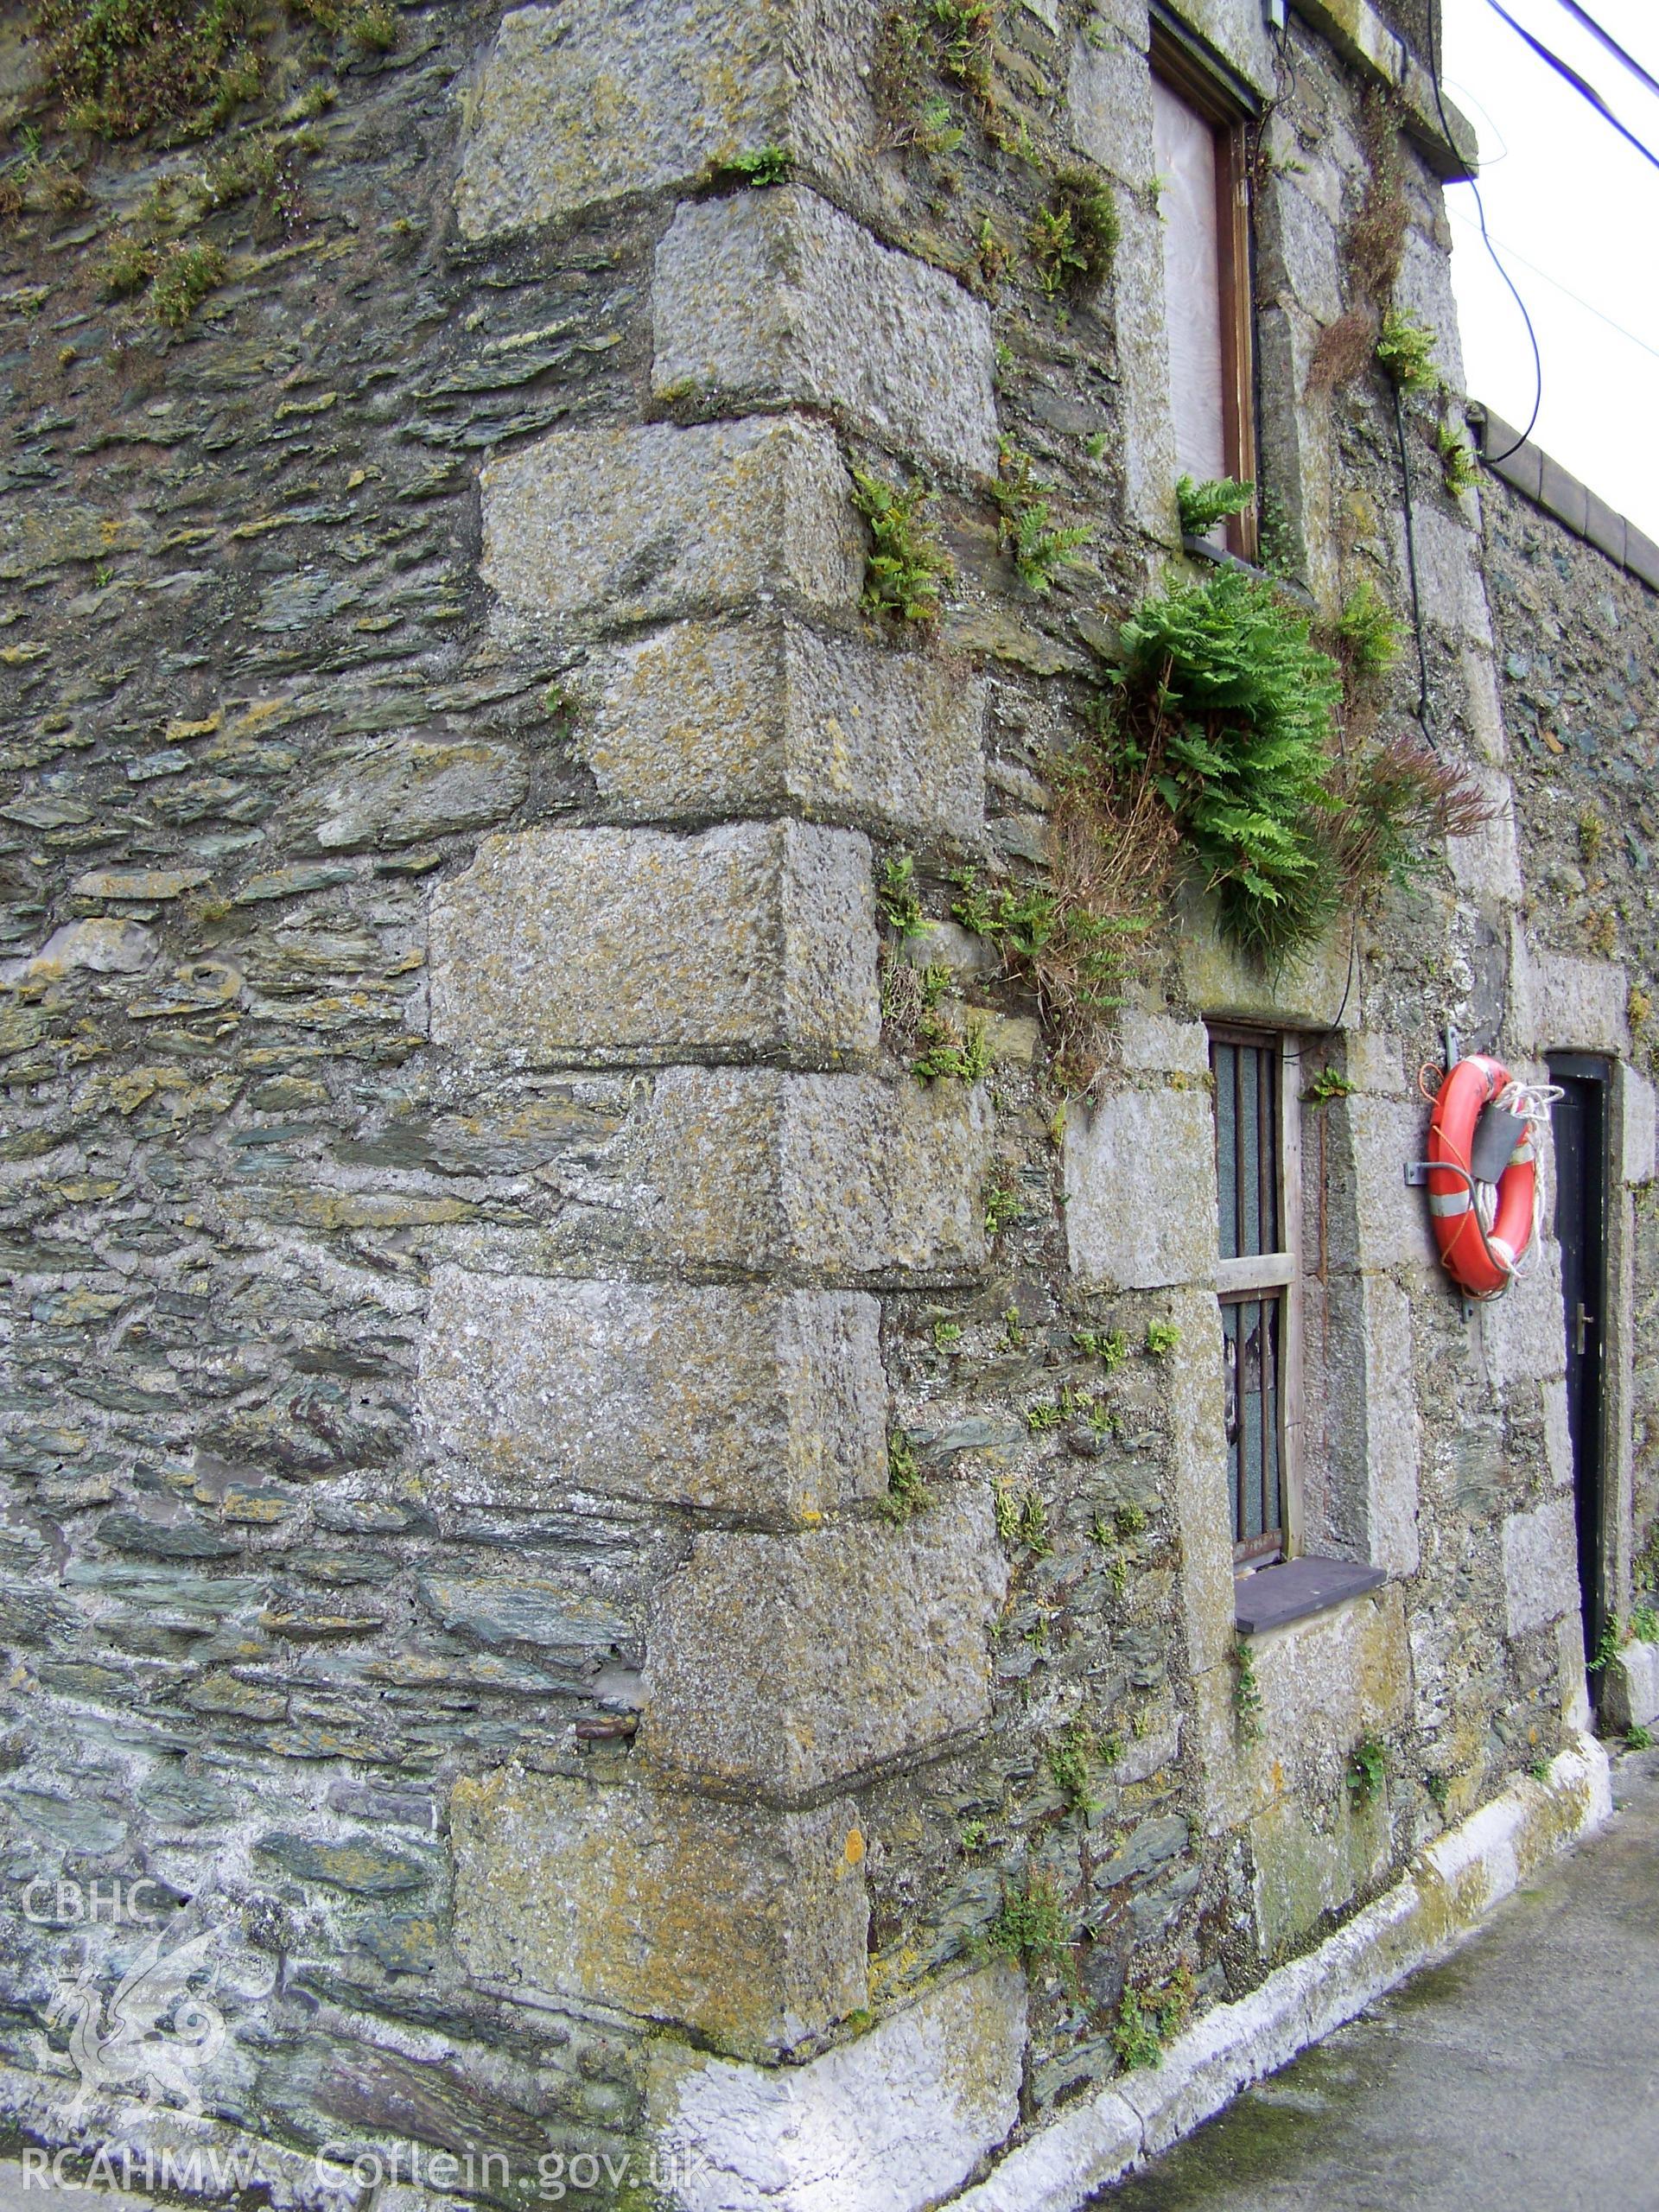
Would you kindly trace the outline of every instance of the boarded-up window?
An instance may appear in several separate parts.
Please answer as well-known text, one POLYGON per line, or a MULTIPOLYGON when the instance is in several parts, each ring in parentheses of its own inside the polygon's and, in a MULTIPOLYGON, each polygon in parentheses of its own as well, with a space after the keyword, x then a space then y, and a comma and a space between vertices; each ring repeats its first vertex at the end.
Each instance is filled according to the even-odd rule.
MULTIPOLYGON (((1198 482, 1227 477, 1255 480, 1247 166, 1243 121, 1185 54, 1154 39, 1154 135, 1164 263, 1164 287, 1171 375, 1171 398, 1179 470, 1198 482)), ((1255 517, 1247 513, 1217 529, 1215 541, 1249 559, 1255 553, 1255 517)))
POLYGON ((1198 482, 1230 474, 1224 394, 1217 156, 1215 128, 1159 79, 1153 79, 1154 147, 1163 232, 1164 283, 1177 454, 1179 468, 1198 482))

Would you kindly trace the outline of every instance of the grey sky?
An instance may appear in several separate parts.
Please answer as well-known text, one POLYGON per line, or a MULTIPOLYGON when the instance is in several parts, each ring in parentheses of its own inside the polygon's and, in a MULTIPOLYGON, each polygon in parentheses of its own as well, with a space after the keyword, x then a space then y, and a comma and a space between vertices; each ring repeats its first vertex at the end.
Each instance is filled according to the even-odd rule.
MULTIPOLYGON (((1532 317, 1543 359, 1543 401, 1534 435, 1541 447, 1655 538, 1659 531, 1659 169, 1649 165, 1515 35, 1484 0, 1444 0, 1444 73, 1448 93, 1479 130, 1487 225, 1532 317)), ((1520 429, 1531 412, 1535 389, 1531 355, 1521 317, 1481 245, 1470 188, 1448 190, 1454 250, 1452 265, 1470 397, 1485 401, 1520 429)), ((1659 100, 1555 0, 1502 0, 1506 10, 1581 74, 1635 133, 1659 154, 1659 100)), ((1587 12, 1659 78, 1659 0, 1582 0, 1587 12)))

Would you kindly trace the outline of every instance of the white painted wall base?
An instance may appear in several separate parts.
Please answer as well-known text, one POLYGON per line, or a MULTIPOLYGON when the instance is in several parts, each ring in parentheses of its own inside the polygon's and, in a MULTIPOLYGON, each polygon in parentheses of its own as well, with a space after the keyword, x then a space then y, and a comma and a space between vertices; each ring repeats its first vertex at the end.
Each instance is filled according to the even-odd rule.
POLYGON ((1575 1747, 1557 1756, 1542 1782, 1524 1777, 1425 1851, 1395 1886, 1310 1954, 1277 1971, 1243 1999, 1211 2011, 1169 2048, 1159 2069, 1122 2076, 1092 2100, 1072 2107, 1003 2157, 987 2178, 948 2200, 954 2212, 1077 2212, 1091 2194, 1144 2163, 1213 2115, 1249 2084, 1281 2067, 1421 1966, 1462 1939, 1537 1865, 1605 1821, 1611 1810, 1609 1764, 1601 1744, 1582 1736, 1575 1747))
POLYGON ((1622 1735, 1635 1726, 1649 1727, 1659 1716, 1659 1644, 1634 1640, 1622 1648, 1607 1664, 1600 1692, 1600 1708, 1605 1726, 1622 1735))
MULTIPOLYGON (((753 2068, 664 2044, 654 2059, 652 2095, 658 2155, 677 2159, 683 2212, 919 2212, 949 2203, 954 2212, 1077 2212, 1092 2193, 1147 2161, 1471 1931, 1531 1870, 1606 1819, 1612 1808, 1607 1753, 1587 1736, 1553 1762, 1543 1781, 1523 1777, 1424 1852, 1400 1883, 1313 1952, 1275 1972, 1246 1998, 1208 2012, 1168 2049, 1160 2069, 1127 2075, 997 2156, 1014 2127, 1026 2023, 1023 1977, 1001 1963, 940 1986, 859 2037, 799 2068, 753 2068)), ((372 2190, 365 2172, 243 2136, 213 2119, 101 2097, 67 2126, 68 2067, 29 2075, 0 2068, 0 2113, 26 2140, 105 2152, 99 2181, 149 2193, 165 2152, 178 2164, 175 2193, 223 2196, 213 2162, 246 2162, 239 2178, 264 2182, 278 2212, 360 2212, 372 2190)), ((381 2188, 375 2202, 395 2212, 439 2212, 455 2200, 428 2186, 433 2154, 423 2154, 412 2182, 381 2188)))
POLYGON ((1014 2126, 1026 2031, 1025 1979, 1015 1968, 1001 1962, 931 1991, 915 2004, 881 2020, 869 2032, 799 2067, 765 2068, 701 2056, 666 2043, 653 2056, 651 2096, 659 2166, 677 2177, 676 2201, 683 2212, 903 2212, 942 2200, 1014 2126))

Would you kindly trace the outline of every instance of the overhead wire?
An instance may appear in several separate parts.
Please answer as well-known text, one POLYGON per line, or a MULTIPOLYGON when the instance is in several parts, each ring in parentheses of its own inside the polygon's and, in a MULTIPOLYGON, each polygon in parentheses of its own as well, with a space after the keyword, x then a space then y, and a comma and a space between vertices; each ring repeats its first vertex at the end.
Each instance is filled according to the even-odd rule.
POLYGON ((1659 95, 1659 80, 1575 0, 1558 0, 1567 14, 1636 76, 1650 91, 1659 95))
POLYGON ((1487 4, 1546 64, 1566 81, 1593 110, 1654 167, 1659 170, 1659 156, 1634 131, 1623 123, 1592 86, 1575 70, 1513 17, 1498 0, 1487 0, 1487 4))
MULTIPOLYGON (((1641 337, 1563 283, 1559 278, 1525 256, 1508 240, 1496 239, 1492 243, 1501 246, 1503 251, 1573 303, 1604 323, 1610 329, 1659 360, 1659 346, 1641 337)), ((1468 231, 1476 231, 1478 226, 1455 210, 1450 209, 1452 219, 1468 231)))
MULTIPOLYGON (((1532 355, 1535 377, 1535 400, 1524 430, 1503 453, 1484 456, 1491 462, 1506 460, 1529 441, 1541 412, 1542 391, 1541 357, 1536 333, 1524 300, 1499 255, 1487 226, 1484 201, 1474 175, 1465 178, 1474 199, 1480 235, 1488 254, 1522 316, 1532 355)), ((1406 545, 1419 655, 1420 686, 1418 716, 1432 745, 1433 741, 1428 717, 1429 686, 1412 522, 1408 467, 1401 396, 1396 387, 1395 404, 1405 493, 1406 545)), ((1586 96, 1605 119, 1630 137, 1589 86, 1520 27, 1495 0, 1488 0, 1500 16, 1586 96)), ((1458 144, 1443 99, 1439 43, 1439 9, 1430 7, 1430 81, 1444 139, 1454 149, 1458 144)), ((1572 0, 1560 0, 1560 4, 1658 92, 1659 85, 1572 0)), ((1347 978, 1335 1020, 1317 1041, 1321 1044, 1339 1031, 1356 978, 1357 941, 1357 917, 1351 932, 1347 978)), ((1516 257, 1548 282, 1556 282, 1517 253, 1516 257)), ((1659 161, 1634 137, 1631 142, 1659 168, 1659 161)), ((1283 35, 1282 59, 1291 61, 1288 33, 1283 35)), ((1634 337, 1605 315, 1600 318, 1627 337, 1634 337)), ((1579 301, 1592 315, 1600 312, 1579 301)), ((1300 1052, 1287 1056, 1300 1060, 1300 1052)))

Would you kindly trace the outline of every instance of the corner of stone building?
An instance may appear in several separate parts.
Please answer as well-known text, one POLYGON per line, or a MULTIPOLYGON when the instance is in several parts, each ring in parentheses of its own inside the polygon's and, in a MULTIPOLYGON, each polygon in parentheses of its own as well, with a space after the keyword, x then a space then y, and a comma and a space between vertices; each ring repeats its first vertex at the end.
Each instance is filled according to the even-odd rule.
MULTIPOLYGON (((245 651, 259 696, 214 705, 170 629, 141 714, 69 664, 86 598, 67 599, 57 653, 8 648, 42 788, 7 816, 35 857, 17 863, 3 1027, 19 1088, 47 1084, 50 1034, 67 1053, 64 1099, 29 1121, 9 1174, 44 1178, 25 1350, 60 1363, 68 1332, 98 1327, 78 1425, 29 1403, 18 1462, 57 1518, 5 1554, 36 1737, 73 1737, 74 1757, 7 1781, 4 1808, 66 1866, 101 1866, 130 1834, 225 1945, 238 2032, 213 2091, 222 2112, 256 2113, 278 2201, 308 2204, 336 2126, 363 2141, 656 2155, 685 2212, 899 2212, 1069 2202, 1211 2110, 1264 2055, 1421 1955, 1600 1802, 1593 1753, 1515 1781, 1587 1719, 1574 1604, 1558 1286, 1547 1264, 1533 1289, 1472 1332, 1438 1287, 1415 1202, 1398 1176, 1429 998, 1529 1060, 1553 1042, 1618 1052, 1624 1189, 1653 1177, 1653 1091, 1630 1063, 1627 978, 1534 939, 1471 508, 1436 499, 1421 531, 1436 707, 1496 803, 1410 909, 1411 976, 1394 918, 1349 917, 1300 970, 1270 976, 1219 937, 1196 890, 1183 899, 1166 973, 1122 1010, 1119 1063, 1057 1119, 1029 1005, 952 913, 966 868, 1041 865, 1055 747, 1096 665, 1079 639, 1095 599, 1148 589, 1179 552, 1146 7, 1105 0, 1085 29, 1046 0, 1004 13, 1014 90, 1113 197, 1116 268, 1096 301, 998 290, 952 196, 944 216, 875 113, 872 40, 882 12, 857 0, 588 0, 507 10, 480 56, 445 26, 447 81, 464 86, 422 188, 453 194, 448 232, 409 283, 365 269, 410 315, 395 429, 387 372, 330 350, 355 293, 296 313, 281 514, 225 497, 242 597, 212 652, 245 651), (1388 1573, 1379 1589, 1249 1642, 1235 1619, 1206 1021, 1213 1016, 1322 1039, 1352 1088, 1323 1103, 1317 1133, 1321 1267, 1308 1308, 1335 1386, 1320 1419, 1301 1535, 1388 1573), (851 462, 934 487, 957 595, 926 650, 906 651, 864 613, 851 462), (883 1032, 883 956, 990 1001, 988 1081, 922 1083, 883 1032), (1006 437, 1095 533, 1084 565, 1046 594, 1015 574, 988 488, 1006 437), (1123 2075, 1112 2031, 1135 2001, 1190 1986, 1201 2008, 1158 2079, 1123 2075), (318 421, 379 439, 360 511, 318 493, 318 421), (884 926, 877 882, 903 855, 927 899, 926 927, 905 946, 884 926), (142 872, 67 858, 139 816, 156 862, 142 872), (83 806, 79 728, 90 715, 112 772, 83 806), (137 1224, 81 1268, 91 1208, 137 1224), (787 156, 791 174, 740 188, 749 156, 787 156), (1458 1426, 1437 1416, 1446 1373, 1469 1395, 1458 1426), (269 1957, 284 1961, 272 2025, 259 2013, 269 1957), (1381 1783, 1354 1785, 1362 1748, 1384 1761, 1381 1783)), ((1281 104, 1260 183, 1263 472, 1281 496, 1284 558, 1325 613, 1402 555, 1370 404, 1338 433, 1313 351, 1342 303, 1341 228, 1357 190, 1354 93, 1402 60, 1370 7, 1302 8, 1294 40, 1306 111, 1281 104)), ((59 509, 4 539, 8 571, 145 556, 186 607, 203 575, 174 511, 249 380, 246 324, 200 331, 168 354, 194 414, 124 417, 134 451, 179 433, 143 523, 59 509)), ((1278 88, 1255 0, 1195 0, 1182 11, 1207 54, 1262 101, 1278 88)), ((1410 296, 1440 312, 1430 176, 1411 153, 1410 296)), ((60 2133, 67 2066, 4 2072, 6 2109, 60 2133)), ((995 154, 980 172, 1017 259, 1037 175, 995 154)), ((349 97, 391 146, 402 111, 366 67, 349 97)), ((1609 1682, 1635 1719, 1652 1693, 1638 1644, 1609 1682)))
POLYGON ((615 827, 550 826, 495 839, 434 896, 431 954, 434 1036, 480 1071, 626 1070, 629 1188, 602 1277, 575 1245, 529 1266, 480 1239, 437 1279, 421 1373, 433 1497, 551 1512, 595 1491, 675 1516, 676 1548, 644 1622, 639 1670, 623 1692, 633 1747, 501 1769, 457 1782, 451 1800, 458 1954, 476 1985, 513 2003, 590 2012, 644 2037, 653 2151, 684 2173, 684 2206, 771 2202, 919 2205, 955 2186, 1016 2120, 1024 2044, 1024 1978, 1008 1965, 946 1969, 874 2018, 867 1946, 870 1830, 853 1794, 969 1745, 988 1719, 990 1644, 1007 1576, 988 1489, 963 1481, 903 1528, 868 1511, 887 1484, 888 1392, 880 1337, 881 1296, 911 1280, 973 1282, 983 1270, 984 1105, 877 1072, 876 940, 869 832, 958 853, 982 842, 984 681, 893 650, 854 620, 863 564, 842 433, 967 484, 996 467, 989 318, 957 281, 874 234, 857 149, 867 99, 854 41, 825 40, 822 9, 748 5, 721 20, 666 3, 631 16, 509 15, 475 96, 457 204, 469 235, 498 239, 654 190, 677 200, 651 264, 652 392, 683 419, 555 433, 483 469, 484 563, 504 639, 544 626, 581 645, 585 753, 615 827), (795 150, 797 181, 767 192, 696 197, 710 169, 766 142, 795 150))
POLYGON ((665 2169, 690 2176, 681 2193, 687 2212, 759 2212, 769 2202, 835 2204, 837 2212, 887 2212, 897 2204, 928 2206, 949 2196, 1018 2125, 1027 2033, 1024 1977, 1005 1963, 943 1979, 922 1997, 798 2069, 770 2072, 666 2043, 652 2050, 647 2109, 654 2154, 665 2169))

